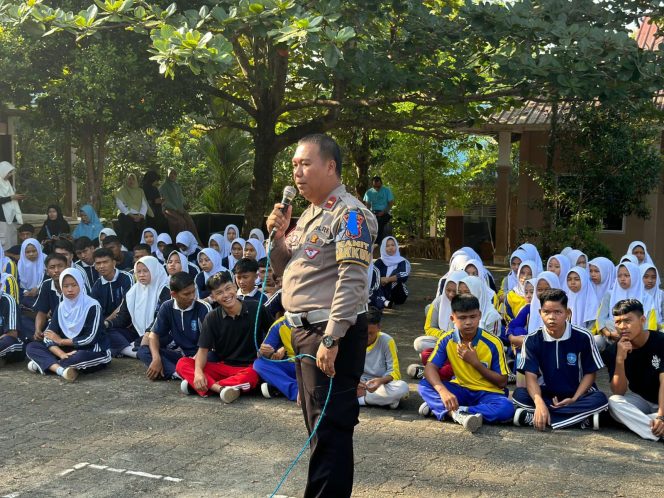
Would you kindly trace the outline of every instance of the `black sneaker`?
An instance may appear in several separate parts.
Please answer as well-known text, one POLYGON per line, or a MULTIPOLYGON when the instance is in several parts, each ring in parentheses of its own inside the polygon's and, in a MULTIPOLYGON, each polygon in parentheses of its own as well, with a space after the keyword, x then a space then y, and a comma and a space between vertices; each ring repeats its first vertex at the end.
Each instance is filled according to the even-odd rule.
POLYGON ((523 408, 517 408, 513 418, 513 422, 515 426, 534 426, 534 413, 527 410, 523 408))
POLYGON ((422 379, 424 376, 424 371, 425 367, 423 365, 415 364, 410 364, 407 368, 407 373, 414 379, 422 379))
POLYGON ((590 429, 595 430, 599 430, 600 426, 599 423, 599 413, 596 413, 588 417, 581 422, 580 428, 586 430, 590 429))

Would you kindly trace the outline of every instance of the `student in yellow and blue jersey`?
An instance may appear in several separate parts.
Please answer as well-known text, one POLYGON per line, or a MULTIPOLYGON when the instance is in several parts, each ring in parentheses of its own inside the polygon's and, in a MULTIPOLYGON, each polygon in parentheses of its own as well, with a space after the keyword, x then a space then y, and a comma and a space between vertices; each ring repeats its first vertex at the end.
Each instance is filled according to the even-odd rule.
POLYGON ((424 377, 419 386, 419 391, 424 401, 419 411, 424 417, 432 413, 441 421, 446 415, 472 433, 480 428, 484 420, 489 423, 512 420, 515 411, 507 396, 508 369, 501 340, 479 327, 481 317, 480 304, 477 298, 468 294, 454 296, 451 302, 452 319, 455 328, 441 336, 425 368, 424 377), (451 363, 455 376, 451 381, 442 382, 438 372, 447 360, 451 363))
POLYGON ((270 398, 283 394, 291 401, 296 401, 298 392, 295 363, 286 361, 276 362, 268 360, 282 360, 296 356, 291 342, 291 329, 286 321, 285 317, 281 317, 272 325, 259 349, 259 356, 253 364, 254 369, 264 381, 261 385, 261 391, 264 397, 270 398))

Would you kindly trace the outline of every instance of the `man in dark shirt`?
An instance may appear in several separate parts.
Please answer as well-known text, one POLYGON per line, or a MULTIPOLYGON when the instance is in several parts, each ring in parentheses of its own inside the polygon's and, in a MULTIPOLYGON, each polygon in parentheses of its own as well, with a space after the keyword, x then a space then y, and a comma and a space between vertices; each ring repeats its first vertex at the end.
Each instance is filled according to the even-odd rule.
POLYGON ((132 270, 134 262, 132 253, 127 251, 123 251, 121 242, 118 236, 110 235, 103 239, 103 247, 108 249, 112 252, 116 265, 119 270, 128 271, 132 270))
POLYGON ((616 328, 621 337, 616 348, 614 371, 611 381, 611 389, 613 394, 609 399, 609 410, 613 417, 643 438, 656 441, 664 438, 664 333, 647 330, 643 307, 639 300, 627 299, 617 302, 612 311, 616 328))
POLYGON ((93 241, 87 237, 80 237, 75 241, 74 246, 75 253, 78 260, 75 264, 85 275, 90 289, 93 286, 99 277, 99 274, 94 266, 94 252, 96 247, 93 241))
POLYGON ((56 253, 52 253, 47 257, 45 262, 47 274, 49 278, 43 280, 33 308, 36 313, 34 339, 36 341, 42 341, 44 337, 43 333, 46 327, 49 317, 53 315, 57 309, 62 297, 59 281, 60 274, 67 268, 67 260, 65 256, 56 253))
POLYGON ((226 403, 231 403, 239 397, 241 391, 247 392, 259 385, 259 376, 251 366, 257 355, 255 344, 262 342, 271 323, 271 318, 263 307, 259 308, 257 302, 237 300, 237 288, 228 272, 220 272, 208 279, 207 285, 213 299, 220 306, 207 315, 203 324, 195 358, 183 358, 178 361, 176 371, 187 383, 189 387, 202 396, 206 396, 211 392, 219 395, 221 400, 226 403), (220 362, 208 362, 208 353, 211 349, 219 356, 220 362), (258 313, 257 337, 254 341, 254 329, 258 313))

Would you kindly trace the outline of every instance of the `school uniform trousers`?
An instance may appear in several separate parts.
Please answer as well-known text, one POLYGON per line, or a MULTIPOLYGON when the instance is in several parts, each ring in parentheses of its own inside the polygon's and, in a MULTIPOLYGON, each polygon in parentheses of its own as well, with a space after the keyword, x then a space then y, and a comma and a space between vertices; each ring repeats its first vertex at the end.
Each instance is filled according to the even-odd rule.
MULTIPOLYGON (((259 377, 255 370, 249 365, 237 366, 229 365, 221 361, 214 362, 208 361, 204 367, 203 372, 206 378, 208 387, 217 384, 222 387, 235 387, 240 386, 242 391, 247 392, 256 388, 259 381, 259 377)), ((195 365, 195 358, 183 357, 176 363, 176 372, 182 379, 187 381, 190 386, 194 389, 195 365)), ((198 394, 204 397, 211 393, 209 390, 201 391, 196 390, 198 394)))
POLYGON ((1 337, 0 338, 0 359, 10 362, 18 362, 23 360, 25 356, 25 343, 19 339, 6 335, 1 337))
MULTIPOLYGON (((404 398, 409 392, 408 384, 404 381, 400 380, 395 380, 381 385, 373 392, 369 392, 367 391, 364 397, 367 405, 387 406, 404 398)), ((362 376, 361 380, 364 382, 371 379, 371 376, 362 376)))
MULTIPOLYGON (((180 349, 170 349, 166 347, 160 347, 159 351, 165 380, 180 378, 176 373, 176 366, 179 360, 188 356, 180 349)), ((148 345, 143 345, 138 349, 137 354, 138 359, 147 367, 149 367, 153 359, 152 354, 148 345)), ((211 350, 208 354, 208 362, 215 362, 219 361, 218 356, 211 350)), ((191 355, 192 359, 195 353, 195 351, 191 355)))
POLYGON ((658 404, 650 402, 634 392, 628 392, 623 395, 612 395, 608 400, 609 412, 614 419, 621 423, 644 439, 656 441, 662 438, 653 434, 651 430, 650 423, 657 417, 658 409, 658 404))
MULTIPOLYGON (((542 397, 550 413, 551 425, 552 429, 559 429, 579 424, 591 416, 607 409, 608 405, 608 401, 606 395, 594 386, 585 394, 580 397, 575 403, 559 408, 553 408, 553 398, 556 397, 560 401, 572 396, 567 394, 559 394, 548 391, 545 386, 541 386, 542 397)), ((517 387, 513 393, 512 400, 516 407, 523 408, 534 413, 535 409, 535 404, 525 387, 517 387)))
POLYGON ((271 361, 267 359, 259 357, 253 364, 253 368, 263 380, 271 386, 275 387, 291 401, 296 401, 298 392, 295 361, 271 361))

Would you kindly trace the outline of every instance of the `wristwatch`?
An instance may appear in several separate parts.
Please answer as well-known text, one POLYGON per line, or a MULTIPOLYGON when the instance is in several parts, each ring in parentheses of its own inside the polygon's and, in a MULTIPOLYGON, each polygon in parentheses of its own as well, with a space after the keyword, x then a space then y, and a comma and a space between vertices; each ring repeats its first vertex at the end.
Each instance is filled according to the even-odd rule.
POLYGON ((664 416, 657 416, 656 419, 660 421, 663 421, 664 423, 664 416))
POLYGON ((323 335, 322 342, 323 346, 328 349, 330 349, 337 346, 338 345, 339 339, 335 339, 333 336, 329 335, 323 335))

